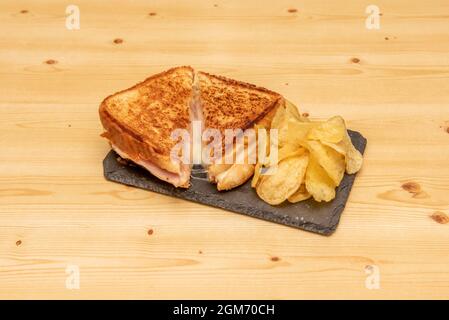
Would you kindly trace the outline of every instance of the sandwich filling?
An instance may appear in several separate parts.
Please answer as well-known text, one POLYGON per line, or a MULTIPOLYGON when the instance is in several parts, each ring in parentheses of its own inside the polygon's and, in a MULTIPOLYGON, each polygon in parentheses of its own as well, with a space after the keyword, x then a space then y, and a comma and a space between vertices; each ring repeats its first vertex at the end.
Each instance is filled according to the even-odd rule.
POLYGON ((144 168, 158 178, 171 184, 177 187, 182 187, 189 183, 188 182, 190 178, 191 168, 189 165, 185 165, 181 164, 179 173, 176 173, 165 170, 158 166, 154 163, 149 160, 142 160, 137 157, 134 157, 128 154, 115 145, 111 143, 112 149, 122 158, 131 160, 136 164, 144 168))

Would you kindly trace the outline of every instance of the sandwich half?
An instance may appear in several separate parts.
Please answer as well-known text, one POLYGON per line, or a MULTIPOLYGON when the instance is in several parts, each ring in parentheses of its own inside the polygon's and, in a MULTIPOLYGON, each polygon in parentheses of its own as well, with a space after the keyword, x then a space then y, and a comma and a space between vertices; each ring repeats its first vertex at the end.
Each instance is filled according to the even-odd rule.
POLYGON ((248 160, 248 152, 257 152, 247 143, 244 148, 236 148, 234 139, 230 144, 225 141, 225 130, 230 129, 234 130, 239 129, 244 130, 252 128, 256 125, 261 125, 268 129, 278 108, 284 104, 284 100, 281 95, 270 90, 247 83, 199 71, 197 75, 197 83, 199 94, 199 103, 202 109, 204 128, 210 128, 217 129, 221 132, 223 149, 222 154, 231 148, 234 160, 238 158, 240 153, 244 151, 244 163, 223 163, 224 158, 217 164, 208 165, 208 177, 210 182, 217 184, 218 190, 228 190, 236 187, 247 181, 254 173, 255 165, 248 160))
POLYGON ((189 187, 190 181, 191 166, 171 159, 170 152, 177 142, 171 138, 172 131, 176 128, 190 130, 191 118, 191 106, 193 95, 193 86, 194 72, 192 68, 183 66, 174 68, 155 75, 130 88, 107 97, 101 104, 99 110, 100 118, 105 130, 102 136, 108 139, 112 148, 123 158, 128 159, 141 166, 160 179, 172 184, 176 187, 189 187))

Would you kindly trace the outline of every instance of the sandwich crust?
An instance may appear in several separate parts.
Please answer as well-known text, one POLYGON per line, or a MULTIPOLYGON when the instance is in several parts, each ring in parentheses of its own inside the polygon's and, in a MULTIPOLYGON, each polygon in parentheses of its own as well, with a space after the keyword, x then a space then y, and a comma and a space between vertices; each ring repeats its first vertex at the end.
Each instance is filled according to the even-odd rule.
POLYGON ((200 71, 198 74, 198 80, 200 92, 200 99, 203 111, 205 127, 219 129, 224 134, 224 129, 240 129, 244 130, 253 126, 276 106, 283 97, 279 94, 255 85, 200 71))

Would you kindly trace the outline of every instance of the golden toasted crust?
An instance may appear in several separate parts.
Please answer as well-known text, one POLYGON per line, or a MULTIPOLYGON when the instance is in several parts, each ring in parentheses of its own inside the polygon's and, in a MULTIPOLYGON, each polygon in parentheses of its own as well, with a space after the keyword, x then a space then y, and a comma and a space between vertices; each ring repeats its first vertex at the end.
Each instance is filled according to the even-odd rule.
POLYGON ((186 66, 171 69, 152 76, 132 87, 109 96, 100 105, 99 112, 101 121, 106 131, 103 135, 120 148, 133 156, 143 160, 150 160, 161 168, 174 173, 179 173, 180 167, 170 161, 170 151, 177 141, 171 140, 171 132, 177 128, 188 130, 190 125, 190 105, 193 89, 193 68, 186 66))
POLYGON ((271 128, 271 123, 279 107, 284 107, 285 105, 285 100, 286 99, 282 98, 277 101, 275 105, 271 110, 261 117, 258 118, 255 122, 255 124, 260 125, 266 128, 267 129, 271 128))
POLYGON ((277 106, 282 97, 281 95, 270 90, 247 83, 234 80, 224 77, 210 74, 200 71, 198 74, 198 81, 200 92, 200 98, 204 117, 205 127, 218 129, 223 132, 226 129, 240 129, 244 130, 251 127, 277 106))

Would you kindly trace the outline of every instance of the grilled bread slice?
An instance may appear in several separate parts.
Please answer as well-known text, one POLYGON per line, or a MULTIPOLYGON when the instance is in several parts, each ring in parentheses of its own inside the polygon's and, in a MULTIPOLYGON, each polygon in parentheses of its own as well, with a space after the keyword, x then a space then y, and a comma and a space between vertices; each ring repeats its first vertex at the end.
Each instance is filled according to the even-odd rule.
POLYGON ((224 129, 240 129, 244 130, 253 126, 264 119, 265 116, 278 106, 282 99, 281 95, 270 90, 247 83, 199 71, 197 75, 198 77, 197 81, 200 94, 199 97, 202 109, 205 127, 219 129, 224 136, 224 129))
POLYGON ((189 187, 191 166, 172 161, 170 155, 171 150, 177 142, 171 138, 172 131, 176 128, 190 130, 191 116, 191 103, 193 95, 193 86, 194 72, 191 67, 184 66, 174 68, 150 77, 138 84, 128 89, 119 92, 108 97, 101 103, 99 111, 101 121, 105 130, 102 136, 109 140, 112 148, 122 157, 129 159, 145 168, 157 177, 170 183, 177 187, 189 187))

